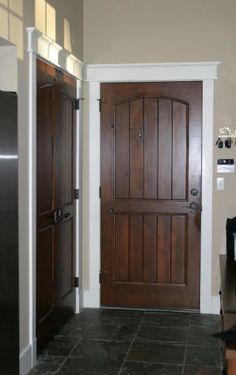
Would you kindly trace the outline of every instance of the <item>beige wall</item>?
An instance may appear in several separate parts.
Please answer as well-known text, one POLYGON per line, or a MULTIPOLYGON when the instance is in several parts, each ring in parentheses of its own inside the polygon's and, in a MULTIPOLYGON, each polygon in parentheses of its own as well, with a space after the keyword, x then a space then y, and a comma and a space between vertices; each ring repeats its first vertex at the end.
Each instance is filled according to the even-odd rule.
MULTIPOLYGON (((214 133, 216 138, 219 128, 225 126, 236 127, 236 30, 235 26, 236 14, 236 0, 230 0, 103 0, 85 0, 84 5, 84 62, 89 63, 137 63, 170 62, 215 61, 222 61, 219 71, 219 78, 215 85, 214 133)), ((213 223, 213 293, 217 295, 219 286, 218 253, 225 251, 225 223, 226 217, 236 216, 236 175, 229 175, 225 177, 225 191, 217 192, 215 188, 216 178, 214 173, 214 181, 213 202, 214 206, 213 223)), ((236 158, 236 146, 231 150, 214 150, 214 163, 213 168, 215 173, 217 158, 236 158)))
POLYGON ((29 264, 28 225, 28 171, 27 167, 28 163, 28 136, 29 132, 28 117, 28 64, 26 27, 35 26, 65 48, 77 57, 83 59, 83 0, 0 0, 0 37, 5 39, 16 45, 18 58, 18 106, 19 150, 19 238, 20 247, 19 249, 20 277, 20 350, 23 351, 29 344, 29 296, 28 292, 29 264))
POLYGON ((53 39, 61 46, 73 54, 82 61, 83 57, 83 0, 35 0, 35 27, 43 33, 53 39))

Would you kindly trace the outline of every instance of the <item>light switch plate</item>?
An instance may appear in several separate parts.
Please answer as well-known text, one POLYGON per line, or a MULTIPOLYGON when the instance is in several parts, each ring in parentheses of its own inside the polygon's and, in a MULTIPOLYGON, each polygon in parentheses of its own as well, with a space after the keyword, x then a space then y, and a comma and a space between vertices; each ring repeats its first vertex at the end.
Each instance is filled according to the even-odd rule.
POLYGON ((235 166, 233 165, 217 165, 217 173, 234 173, 235 169, 235 166))
POLYGON ((224 190, 224 177, 217 177, 217 190, 224 190))

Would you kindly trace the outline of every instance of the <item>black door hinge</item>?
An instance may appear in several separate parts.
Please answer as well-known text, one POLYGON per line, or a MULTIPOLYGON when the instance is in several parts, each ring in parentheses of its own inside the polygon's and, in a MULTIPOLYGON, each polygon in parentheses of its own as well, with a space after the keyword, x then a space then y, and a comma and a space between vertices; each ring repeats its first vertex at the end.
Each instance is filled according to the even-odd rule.
POLYGON ((74 189, 74 199, 77 200, 79 199, 79 189, 74 189))
POLYGON ((99 273, 99 283, 101 284, 104 279, 104 278, 107 274, 108 272, 105 270, 101 271, 99 273))
POLYGON ((101 99, 97 99, 99 103, 99 112, 101 112, 102 108, 102 99, 100 98, 101 99))
POLYGON ((79 277, 74 277, 74 287, 79 287, 79 277))
POLYGON ((99 199, 101 199, 102 191, 102 189, 100 185, 99 187, 99 199))
POLYGON ((75 110, 80 110, 80 101, 85 99, 86 98, 83 97, 75 99, 74 104, 75 102, 75 110))

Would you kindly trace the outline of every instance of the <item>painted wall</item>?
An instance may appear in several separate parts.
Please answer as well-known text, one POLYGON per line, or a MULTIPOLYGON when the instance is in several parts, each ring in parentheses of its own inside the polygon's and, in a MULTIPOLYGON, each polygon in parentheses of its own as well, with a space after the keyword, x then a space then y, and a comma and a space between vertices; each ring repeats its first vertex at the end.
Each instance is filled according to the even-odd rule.
POLYGON ((81 60, 83 59, 83 0, 35 0, 35 27, 44 34, 58 43, 58 44, 81 60))
MULTIPOLYGON (((173 62, 214 61, 223 62, 219 68, 219 78, 215 85, 214 132, 216 139, 219 129, 224 126, 236 127, 236 31, 235 27, 236 7, 235 0, 184 0, 85 0, 84 5, 84 62, 89 64, 96 63, 140 63, 173 62)), ((236 216, 236 174, 225 176, 225 191, 216 191, 216 158, 236 158, 236 146, 229 150, 220 150, 214 149, 214 180, 213 203, 214 207, 213 218, 213 294, 217 294, 219 289, 219 274, 218 253, 225 253, 225 222, 227 217, 236 216)), ((83 283, 85 288, 89 287, 86 275, 83 283)), ((87 260, 84 255, 84 266, 86 270, 87 260)), ((86 236, 83 244, 86 246, 86 236)), ((84 189, 86 191, 86 180, 84 189)))
POLYGON ((0 0, 0 37, 12 43, 17 46, 18 68, 18 112, 19 144, 19 240, 20 246, 19 250, 20 274, 20 349, 22 353, 30 345, 29 338, 30 333, 29 318, 29 260, 28 227, 28 167, 28 136, 29 132, 28 123, 28 64, 26 27, 34 26, 68 50, 81 60, 83 57, 83 0, 34 0, 0 0))

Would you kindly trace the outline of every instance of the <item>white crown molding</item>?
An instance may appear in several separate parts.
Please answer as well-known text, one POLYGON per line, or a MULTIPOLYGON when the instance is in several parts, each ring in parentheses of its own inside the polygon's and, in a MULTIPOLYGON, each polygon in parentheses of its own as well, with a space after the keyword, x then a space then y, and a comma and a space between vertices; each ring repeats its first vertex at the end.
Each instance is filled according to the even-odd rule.
POLYGON ((216 62, 176 63, 137 64, 90 64, 86 65, 86 81, 113 82, 137 81, 137 76, 139 77, 139 81, 184 81, 213 79, 217 79, 217 68, 220 62, 216 62))
POLYGON ((82 80, 84 72, 84 64, 78 59, 68 51, 64 49, 54 41, 36 29, 32 27, 27 27, 28 39, 28 47, 27 51, 30 53, 33 53, 43 58, 57 66, 63 70, 68 72, 76 78, 82 80))

